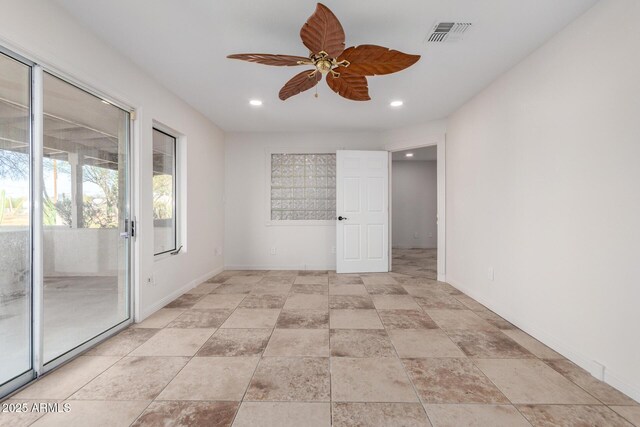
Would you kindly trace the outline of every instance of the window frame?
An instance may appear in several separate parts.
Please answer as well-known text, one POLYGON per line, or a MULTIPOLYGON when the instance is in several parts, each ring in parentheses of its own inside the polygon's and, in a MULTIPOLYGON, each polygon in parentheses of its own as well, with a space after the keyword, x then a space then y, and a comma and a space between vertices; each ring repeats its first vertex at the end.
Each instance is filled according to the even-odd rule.
MULTIPOLYGON (((180 162, 178 158, 179 154, 179 143, 180 137, 176 136, 174 132, 166 130, 166 127, 158 123, 154 122, 152 126, 152 139, 153 137, 153 132, 156 131, 173 139, 174 156, 173 161, 173 169, 174 173, 172 183, 172 205, 174 225, 173 223, 174 248, 156 253, 155 250, 155 232, 154 235, 154 259, 161 259, 167 256, 176 255, 181 252, 175 253, 182 246, 180 242, 180 232, 179 217, 181 216, 179 212, 178 191, 179 170, 178 170, 180 162)), ((152 185, 153 183, 153 138, 152 140, 152 185)), ((153 226, 155 231, 155 218, 153 226)), ((153 184, 152 186, 152 195, 153 193, 153 184)))
POLYGON ((265 201, 264 206, 265 224, 268 226, 335 226, 336 219, 322 220, 275 220, 271 219, 271 189, 272 185, 271 168, 271 160, 273 154, 319 154, 323 155, 330 154, 336 155, 336 150, 328 150, 309 148, 288 147, 284 148, 272 148, 265 148, 265 201))

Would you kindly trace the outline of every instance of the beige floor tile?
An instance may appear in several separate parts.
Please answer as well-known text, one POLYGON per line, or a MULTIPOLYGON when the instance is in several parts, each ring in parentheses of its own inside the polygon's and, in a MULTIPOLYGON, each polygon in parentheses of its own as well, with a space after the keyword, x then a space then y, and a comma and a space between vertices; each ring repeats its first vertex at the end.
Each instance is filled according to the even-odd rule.
POLYGON ((50 413, 39 419, 33 426, 45 427, 46 426, 58 426, 62 427, 77 426, 100 426, 127 427, 143 412, 150 402, 144 401, 81 401, 76 400, 64 402, 69 405, 69 412, 50 413))
POLYGON ((387 284, 396 285, 399 283, 394 279, 394 277, 386 273, 373 273, 369 274, 365 274, 361 275, 361 279, 365 285, 383 285, 387 284))
POLYGON ((462 329, 465 330, 473 329, 478 330, 495 330, 496 328, 481 318, 476 314, 469 310, 426 310, 429 316, 437 323, 439 327, 448 330, 462 329))
POLYGON ((250 294, 243 300, 239 306, 239 308, 246 308, 277 309, 281 309, 284 305, 287 298, 286 294, 264 294, 260 295, 250 294))
POLYGON ((331 359, 331 393, 333 402, 414 402, 419 401, 400 361, 395 358, 343 358, 337 357, 331 359))
POLYGON ((425 406, 428 415, 434 427, 459 427, 463 426, 494 427, 530 427, 529 422, 520 414, 516 408, 510 405, 448 404, 444 405, 440 404, 430 404, 425 406))
POLYGON ((238 308, 233 313, 220 328, 273 328, 278 318, 281 309, 242 309, 238 308))
POLYGON ((449 330, 447 333, 452 341, 469 357, 476 358, 489 358, 493 359, 504 358, 532 358, 535 356, 515 341, 510 338, 501 331, 497 330, 449 330))
POLYGON ((288 296, 286 303, 285 301, 284 309, 288 310, 297 309, 305 309, 320 310, 328 308, 328 295, 306 294, 293 293, 288 296))
POLYGON ((163 328, 167 326, 170 322, 176 319, 179 315, 183 313, 186 309, 170 309, 164 308, 157 311, 142 321, 131 326, 133 328, 163 328))
POLYGON ((326 309, 322 310, 282 310, 277 322, 276 328, 299 329, 327 329, 329 326, 329 311, 326 309))
POLYGON ((266 276, 288 277, 294 277, 294 278, 298 275, 298 271, 296 270, 269 270, 266 274, 266 276))
POLYGON ((370 296, 366 295, 331 295, 329 298, 329 309, 374 309, 374 305, 372 300, 370 296))
POLYGON ((195 401, 191 402, 187 401, 155 401, 150 404, 143 414, 132 426, 139 427, 176 426, 205 427, 229 427, 232 423, 239 405, 239 402, 215 402, 205 401, 199 402, 195 401))
POLYGON ((196 355, 197 357, 220 356, 232 357, 235 356, 258 356, 262 354, 268 342, 271 335, 272 329, 218 329, 213 335, 200 349, 196 355))
POLYGON ((485 320, 492 325, 499 329, 503 330, 518 329, 514 325, 509 322, 495 313, 487 309, 482 311, 476 311, 475 313, 480 317, 485 320))
POLYGON ((482 311, 487 310, 487 308, 472 298, 466 295, 462 294, 458 294, 454 297, 465 305, 469 310, 476 311, 482 311))
POLYGON ((452 310, 467 310, 467 307, 452 296, 444 293, 434 292, 429 295, 413 296, 418 305, 425 310, 441 309, 452 310))
POLYGON ((424 312, 419 310, 408 310, 401 309, 397 310, 378 310, 378 313, 386 329, 437 329, 438 325, 424 312))
POLYGON ((290 291, 293 285, 287 284, 275 284, 260 284, 254 285, 252 290, 251 290, 250 294, 257 295, 287 295, 290 291))
POLYGON ((546 363, 562 375, 582 388, 600 401, 608 405, 638 405, 635 401, 609 385, 603 382, 598 380, 585 370, 566 359, 558 359, 554 360, 547 360, 546 363))
POLYGON ((330 337, 331 357, 397 357, 386 331, 379 329, 332 329, 330 337))
POLYGON ((441 290, 451 295, 458 296, 463 294, 462 292, 451 285, 445 282, 442 282, 436 281, 432 283, 435 284, 437 289, 441 290))
POLYGON ((234 310, 241 302, 247 295, 243 294, 210 294, 205 296, 195 304, 193 308, 198 309, 223 309, 234 310))
POLYGON ((481 359, 474 362, 508 398, 512 403, 525 404, 597 404, 598 402, 591 396, 540 360, 534 359, 481 359))
POLYGON ((193 307, 195 303, 201 299, 204 296, 200 294, 184 294, 177 298, 165 306, 164 308, 169 308, 173 309, 178 308, 189 308, 193 307))
POLYGON ((263 276, 259 275, 245 276, 247 275, 236 275, 238 276, 233 276, 226 280, 223 284, 233 284, 250 285, 259 283, 262 280, 263 276))
POLYGON ((374 295, 407 295, 408 293, 401 285, 385 284, 367 284, 366 288, 369 294, 374 295))
POLYGON ((369 295, 364 285, 350 285, 329 285, 329 295, 369 295))
POLYGON ((329 276, 329 285, 362 285, 364 283, 359 275, 351 274, 341 274, 337 275, 333 275, 329 276))
POLYGON ((220 284, 224 282, 234 275, 238 275, 236 271, 223 271, 223 272, 205 281, 208 283, 213 283, 220 284))
POLYGON ((376 310, 357 309, 355 310, 330 310, 330 329, 384 329, 376 310))
POLYGON ((436 329, 419 329, 415 330, 409 329, 393 329, 388 331, 389 336, 397 353, 400 358, 453 357, 465 357, 464 353, 456 346, 442 330, 436 329))
MULTIPOLYGON (((298 272, 298 276, 308 276, 323 277, 328 276, 330 272, 327 270, 299 270, 298 272)), ((331 271, 331 273, 336 273, 332 271, 331 271)))
POLYGON ((71 396, 71 399, 86 400, 153 400, 173 378, 186 364, 190 360, 186 357, 135 357, 127 356, 108 369, 71 396))
POLYGON ((493 403, 508 404, 508 400, 474 364, 471 360, 464 358, 430 358, 426 359, 404 359, 403 362, 423 403, 427 404, 438 403, 493 403))
POLYGON ((219 328, 225 320, 229 317, 233 310, 207 309, 188 309, 168 325, 167 328, 219 328))
POLYGON ((292 286, 291 291, 292 293, 307 294, 328 295, 328 285, 322 284, 323 285, 317 284, 296 284, 292 286))
POLYGON ((15 399, 64 399, 68 397, 120 360, 119 356, 81 356, 52 372, 44 376, 14 396, 15 399))
POLYGON ((522 331, 517 329, 512 329, 510 330, 504 330, 503 333, 507 335, 512 339, 538 357, 544 359, 561 359, 564 357, 529 335, 522 331))
POLYGON ((187 292, 187 294, 208 294, 221 285, 217 283, 204 282, 187 292))
POLYGON ((213 328, 205 329, 188 329, 166 328, 161 330, 143 344, 130 353, 131 356, 193 356, 215 331, 213 328))
POLYGON ((381 310, 421 310, 420 306, 416 303, 412 296, 408 295, 373 295, 372 298, 376 309, 381 310))
POLYGON ((431 425, 422 406, 417 403, 361 403, 339 402, 333 404, 333 427, 352 427, 356 426, 379 427, 430 427, 431 425))
POLYGON ((329 403, 325 403, 315 402, 311 403, 301 402, 248 402, 244 401, 241 405, 233 425, 235 427, 299 427, 303 426, 308 427, 331 427, 331 408, 329 403))
POLYGON ((251 292, 257 284, 249 283, 228 283, 228 281, 222 284, 210 293, 213 294, 247 294, 251 292))
POLYGON ((330 401, 330 385, 329 358, 288 358, 270 357, 261 359, 253 377, 245 398, 248 401, 330 401))
POLYGON ((328 285, 328 277, 327 275, 324 275, 320 276, 297 276, 294 283, 297 284, 309 284, 328 285))
POLYGON ((637 426, 640 426, 640 406, 611 406, 610 408, 623 417, 628 421, 637 426))
POLYGON ((529 421, 534 427, 573 427, 577 426, 618 427, 632 427, 632 424, 627 421, 612 410, 604 406, 572 405, 517 405, 518 409, 529 421))
POLYGON ((185 400, 238 401, 242 399, 259 359, 258 357, 195 357, 183 368, 158 396, 158 400, 185 400))
POLYGON ((271 357, 275 356, 284 357, 329 357, 329 331, 326 329, 275 329, 264 353, 265 357, 271 357))
POLYGON ((148 340, 160 330, 158 329, 136 328, 128 328, 107 340, 85 353, 88 356, 98 355, 103 356, 125 356, 148 340))
POLYGON ((279 276, 267 275, 261 279, 258 283, 258 285, 293 285, 296 276, 279 276))
MULTIPOLYGON (((407 293, 415 297, 422 297, 429 298, 427 297, 447 296, 451 296, 433 285, 421 284, 410 284, 404 283, 400 285, 407 291, 407 293)), ((464 305, 458 301, 458 303, 466 309, 464 305)))

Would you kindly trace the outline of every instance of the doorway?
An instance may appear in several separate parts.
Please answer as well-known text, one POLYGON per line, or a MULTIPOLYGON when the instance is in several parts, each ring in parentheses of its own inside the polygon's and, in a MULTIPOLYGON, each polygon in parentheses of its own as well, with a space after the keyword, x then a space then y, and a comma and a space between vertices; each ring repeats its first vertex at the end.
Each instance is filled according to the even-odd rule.
POLYGON ((391 234, 392 272, 433 280, 438 280, 438 166, 437 145, 393 152, 391 156, 392 164, 392 191, 392 213, 391 234))
POLYGON ((0 397, 73 357, 88 347, 131 322, 131 299, 130 270, 131 262, 130 215, 130 115, 129 111, 20 56, 0 49, 0 248, 0 339, 0 397))

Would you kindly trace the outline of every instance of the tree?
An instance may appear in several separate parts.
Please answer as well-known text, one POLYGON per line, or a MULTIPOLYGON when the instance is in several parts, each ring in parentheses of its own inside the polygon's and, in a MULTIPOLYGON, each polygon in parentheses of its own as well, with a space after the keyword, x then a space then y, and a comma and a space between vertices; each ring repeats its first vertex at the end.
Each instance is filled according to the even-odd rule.
POLYGON ((1 149, 0 150, 0 177, 7 179, 18 180, 25 179, 28 177, 29 167, 29 155, 25 153, 17 152, 1 149))

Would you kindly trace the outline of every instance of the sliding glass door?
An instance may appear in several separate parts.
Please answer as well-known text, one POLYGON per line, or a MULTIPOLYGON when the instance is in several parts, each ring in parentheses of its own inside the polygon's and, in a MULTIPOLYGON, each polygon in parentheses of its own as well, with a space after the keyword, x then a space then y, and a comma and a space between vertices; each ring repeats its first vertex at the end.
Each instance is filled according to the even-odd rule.
POLYGON ((127 325, 131 320, 130 267, 131 263, 130 208, 130 112, 45 70, 39 65, 6 51, 0 45, 0 397, 60 364, 127 325))
POLYGON ((31 331, 31 207, 30 188, 31 163, 30 146, 31 122, 30 118, 31 106, 31 67, 8 56, 0 53, 0 348, 0 386, 32 370, 31 331))
POLYGON ((46 364, 92 339, 129 318, 128 255, 127 221, 128 217, 128 141, 129 113, 81 89, 45 72, 43 77, 44 105, 43 201, 44 265, 43 271, 44 329, 43 359, 46 364))

